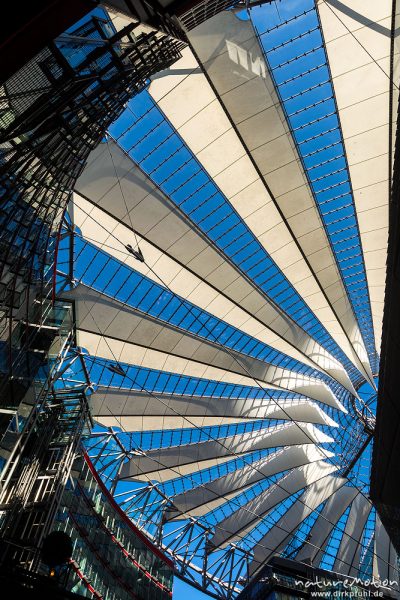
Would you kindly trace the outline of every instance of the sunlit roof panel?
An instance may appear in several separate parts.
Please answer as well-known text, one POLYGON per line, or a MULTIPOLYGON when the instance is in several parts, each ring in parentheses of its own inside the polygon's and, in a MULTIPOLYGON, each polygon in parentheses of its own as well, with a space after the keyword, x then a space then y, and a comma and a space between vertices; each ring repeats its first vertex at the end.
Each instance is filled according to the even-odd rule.
POLYGON ((75 256, 63 283, 65 298, 75 299, 78 330, 74 368, 64 373, 74 385, 88 384, 97 427, 88 445, 90 454, 124 510, 175 559, 179 573, 207 591, 235 596, 249 572, 254 573, 274 554, 314 561, 314 565, 362 576, 396 575, 396 557, 367 495, 376 398, 371 375, 378 373, 374 342, 380 317, 375 308, 383 301, 381 279, 387 249, 383 240, 387 194, 389 151, 387 104, 393 91, 388 88, 387 17, 380 17, 388 7, 366 7, 359 3, 319 2, 322 30, 313 1, 299 8, 291 0, 251 9, 248 13, 219 15, 189 34, 195 50, 185 49, 183 59, 153 79, 146 91, 133 99, 91 159, 77 186, 71 220, 60 241, 60 257, 75 256), (378 66, 377 95, 371 95, 371 81, 363 78, 378 66), (248 14, 259 29, 261 43, 254 33, 248 14), (287 490, 285 481, 298 482, 287 490))
MULTIPOLYGON (((325 312, 332 310, 332 320, 337 319, 346 335, 340 342, 343 349, 350 342, 371 379, 371 373, 363 341, 337 267, 330 243, 312 193, 314 185, 322 201, 326 202, 332 189, 333 196, 349 194, 345 165, 336 165, 333 175, 317 177, 311 187, 298 156, 299 146, 295 147, 296 137, 288 132, 285 123, 285 113, 281 111, 279 101, 274 90, 256 38, 251 26, 235 19, 232 15, 223 14, 213 21, 213 38, 204 26, 191 33, 191 39, 209 77, 243 140, 287 225, 292 249, 285 243, 284 261, 290 266, 297 252, 303 255, 313 274, 314 286, 310 288, 312 277, 302 282, 302 296, 314 303, 320 293, 325 299, 325 312), (266 96, 271 99, 260 109, 259 96, 266 96), (257 94, 253 89, 255 75, 258 80, 257 94), (233 87, 235 101, 227 100, 233 87), (223 41, 216 42, 218 33, 223 41), (248 114, 243 114, 243 104, 248 114), (247 89, 249 78, 251 88, 247 89)), ((326 146, 329 136, 329 144, 339 140, 336 112, 332 110, 322 116, 310 117, 310 111, 301 110, 295 117, 303 119, 297 125, 297 135, 305 153, 314 152, 317 141, 326 146)), ((287 50, 288 42, 283 41, 273 47, 273 54, 277 54, 277 63, 292 67, 299 62, 297 49, 287 50), (289 52, 287 61, 279 62, 282 51, 289 52)), ((296 93, 302 94, 300 106, 304 109, 304 103, 314 104, 313 99, 315 80, 309 85, 296 77, 296 93)), ((337 218, 330 223, 331 232, 335 239, 344 238, 343 230, 349 223, 337 218)), ((304 44, 307 33, 294 37, 292 44, 304 44)), ((273 240, 262 235, 260 239, 271 249, 273 240)), ((274 250, 271 255, 279 262, 279 254, 274 250)), ((318 27, 312 29, 314 38, 318 31, 318 27)), ((318 79, 322 74, 318 72, 312 75, 318 79)), ((258 215, 258 224, 262 223, 260 211, 258 215)), ((349 211, 349 198, 345 210, 349 211)), ((291 20, 299 27, 298 20, 291 20)), ((319 85, 316 94, 321 95, 319 85)))

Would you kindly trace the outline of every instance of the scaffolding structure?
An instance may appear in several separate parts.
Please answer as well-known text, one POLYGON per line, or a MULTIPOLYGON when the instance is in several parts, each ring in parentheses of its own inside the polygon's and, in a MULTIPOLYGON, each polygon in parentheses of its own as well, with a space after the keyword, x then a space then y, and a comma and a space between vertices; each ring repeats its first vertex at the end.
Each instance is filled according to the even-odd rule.
POLYGON ((106 11, 99 8, 45 47, 7 80, 0 89, 0 373, 0 561, 1 565, 18 566, 33 573, 40 570, 40 549, 42 542, 51 529, 75 460, 79 452, 82 435, 90 430, 91 424, 87 385, 69 388, 62 385, 62 373, 68 366, 75 341, 73 306, 56 300, 57 259, 63 217, 75 183, 91 150, 100 142, 109 124, 120 114, 129 98, 143 88, 152 74, 167 67, 180 57, 183 35, 176 26, 173 32, 152 30, 130 20, 117 30, 106 11))

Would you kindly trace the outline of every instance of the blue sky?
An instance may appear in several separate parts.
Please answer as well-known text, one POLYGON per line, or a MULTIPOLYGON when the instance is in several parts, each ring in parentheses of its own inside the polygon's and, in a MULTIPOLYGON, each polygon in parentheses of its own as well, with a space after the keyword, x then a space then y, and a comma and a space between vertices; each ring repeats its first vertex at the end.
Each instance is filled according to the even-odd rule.
POLYGON ((207 594, 205 594, 194 588, 177 577, 174 577, 173 592, 173 600, 203 600, 211 597, 207 594))

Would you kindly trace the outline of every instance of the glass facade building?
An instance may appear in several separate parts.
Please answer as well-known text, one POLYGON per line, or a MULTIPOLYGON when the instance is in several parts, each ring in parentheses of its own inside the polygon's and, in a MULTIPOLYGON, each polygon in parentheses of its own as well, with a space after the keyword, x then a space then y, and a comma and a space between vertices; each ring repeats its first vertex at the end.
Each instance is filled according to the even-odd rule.
POLYGON ((123 600, 133 598, 140 598, 144 600, 168 600, 172 595, 173 563, 162 554, 132 523, 114 500, 100 479, 86 453, 73 467, 73 476, 64 493, 55 521, 55 528, 69 534, 73 542, 73 560, 70 565, 67 588, 83 596, 103 598, 107 600, 123 600))

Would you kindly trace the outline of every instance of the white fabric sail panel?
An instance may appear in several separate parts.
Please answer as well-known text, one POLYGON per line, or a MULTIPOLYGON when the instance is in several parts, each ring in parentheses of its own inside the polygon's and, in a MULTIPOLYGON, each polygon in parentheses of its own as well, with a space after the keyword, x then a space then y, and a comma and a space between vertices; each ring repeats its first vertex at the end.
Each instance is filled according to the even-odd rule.
MULTIPOLYGON (((157 227, 147 231, 145 239, 140 235, 140 246, 147 264, 140 263, 128 254, 124 246, 132 243, 132 233, 128 225, 133 222, 138 226, 136 211, 131 209, 131 204, 143 195, 138 192, 137 180, 144 176, 114 143, 107 148, 92 157, 92 161, 78 184, 94 200, 88 201, 76 193, 73 201, 74 223, 81 231, 84 237, 129 266, 161 284, 158 275, 173 292, 269 345, 301 362, 324 370, 352 393, 356 393, 345 370, 339 362, 293 321, 284 315, 228 263, 222 264, 222 257, 198 235, 202 247, 197 240, 192 240, 195 233, 176 213, 171 205, 171 214, 164 216, 165 206, 169 202, 167 198, 160 204, 160 193, 149 193, 150 183, 145 186, 146 210, 140 211, 153 215, 157 227), (126 188, 122 199, 119 186, 116 190, 106 176, 110 152, 121 183, 126 188), (160 236, 160 221, 165 227, 170 237, 164 241, 165 231, 160 236), (193 247, 197 248, 198 256, 192 257, 193 247), (126 214, 125 204, 129 204, 130 216, 126 214), (106 211, 110 210, 116 215, 115 219, 106 211), (152 199, 157 203, 154 209, 151 205, 152 199), (187 238, 187 244, 183 247, 183 238, 187 238), (171 243, 171 231, 175 241, 171 243), (111 184, 110 198, 107 193, 111 184), (178 247, 174 254, 174 246, 178 247), (161 210, 156 210, 159 204, 161 210)), ((146 221, 145 231, 150 224, 146 221)))
MULTIPOLYGON (((320 218, 302 173, 302 188, 308 199, 308 209, 312 214, 306 214, 304 207, 299 213, 286 219, 293 229, 292 235, 247 154, 240 139, 234 131, 220 103, 199 68, 193 55, 186 49, 181 60, 165 75, 152 81, 150 92, 168 118, 214 180, 235 209, 278 266, 346 354, 353 361, 366 377, 371 377, 365 348, 360 359, 354 352, 361 350, 359 333, 353 338, 357 343, 356 350, 348 341, 349 332, 345 335, 343 328, 327 300, 327 295, 332 295, 329 301, 337 304, 347 297, 337 270, 333 263, 333 256, 321 222, 309 235, 307 228, 320 218), (303 240, 307 244, 306 259, 315 266, 315 274, 311 271, 301 252, 303 240), (176 75, 173 69, 194 69, 190 76, 176 75), (328 267, 334 275, 335 280, 326 277, 328 267), (327 280, 326 290, 322 290, 322 276, 327 280)), ((226 27, 232 26, 231 19, 240 22, 229 13, 223 13, 206 24, 209 28, 219 19, 230 19, 226 27)), ((221 78, 226 78, 226 71, 235 71, 236 66, 229 58, 228 52, 225 48, 226 63, 221 78)), ((354 332, 358 329, 347 300, 343 316, 348 313, 346 318, 351 321, 354 332)), ((282 136, 289 137, 274 106, 269 109, 275 111, 274 121, 282 128, 282 136)), ((296 206, 301 206, 301 201, 290 192, 291 211, 296 206)), ((243 88, 243 97, 237 106, 249 103, 249 94, 243 88)), ((260 99, 269 93, 261 79, 262 90, 257 89, 260 99)), ((278 176, 279 181, 291 180, 290 175, 283 173, 278 176)), ((242 79, 236 77, 233 87, 238 88, 238 83, 244 84, 242 79)), ((212 59, 213 67, 220 60, 219 56, 212 59)), ((221 95, 224 102, 226 92, 225 87, 221 95)), ((257 99, 254 110, 260 111, 257 99)), ((222 40, 211 35, 210 40, 222 40)), ((191 31, 192 41, 198 46, 191 31)), ((275 148, 272 154, 280 156, 275 148)), ((307 353, 312 356, 312 347, 307 353)), ((268 122, 268 132, 272 129, 268 122)))
POLYGON ((201 278, 189 271, 181 264, 141 236, 137 236, 140 248, 147 263, 139 263, 124 247, 132 242, 132 231, 86 200, 75 193, 73 202, 74 223, 79 229, 83 237, 91 241, 97 246, 125 264, 158 284, 164 283, 175 293, 213 315, 256 339, 309 366, 323 370, 343 385, 352 393, 356 393, 346 372, 340 363, 296 325, 285 317, 272 304, 270 310, 270 319, 274 329, 268 328, 233 301, 223 295, 201 278), (304 352, 304 347, 307 351, 312 348, 310 355, 313 359, 312 362, 304 352), (304 341, 299 344, 299 339, 304 341), (297 328, 297 334, 293 333, 297 328), (301 348, 303 352, 296 349, 301 348))
POLYGON ((334 527, 350 504, 358 494, 358 488, 347 486, 343 486, 336 492, 329 499, 318 517, 310 531, 311 538, 309 543, 305 543, 296 555, 296 560, 307 562, 317 567, 323 556, 325 546, 334 527))
POLYGON ((175 429, 184 427, 218 425, 258 419, 273 419, 292 420, 336 427, 337 423, 326 414, 316 403, 306 399, 286 399, 272 400, 267 397, 262 399, 240 399, 194 396, 159 394, 154 395, 140 391, 99 386, 91 397, 91 413, 96 420, 106 426, 122 424, 127 431, 137 431, 167 429, 175 429))
MULTIPOLYGON (((156 481, 161 483, 186 476, 191 476, 191 474, 197 474, 199 470, 204 470, 214 468, 232 460, 233 456, 229 455, 227 456, 215 457, 209 460, 204 460, 200 462, 190 463, 182 465, 177 465, 170 468, 164 468, 160 463, 160 461, 154 461, 158 466, 158 470, 148 472, 138 473, 132 476, 128 474, 124 479, 131 481, 144 481, 142 482, 156 481)), ((129 473, 129 471, 125 469, 124 473, 129 473)))
MULTIPOLYGON (((140 366, 145 368, 177 374, 241 385, 252 386, 259 385, 252 378, 200 363, 179 357, 145 348, 131 343, 124 342, 86 331, 77 330, 78 345, 87 350, 90 355, 112 361, 140 366)), ((279 389, 273 386, 268 385, 272 389, 279 389)))
POLYGON ((263 58, 256 38, 250 24, 237 19, 234 15, 226 13, 216 16, 207 27, 200 26, 190 34, 190 38, 217 90, 276 200, 302 251, 306 256, 319 283, 351 341, 355 350, 371 377, 367 355, 359 329, 316 206, 286 127, 284 117, 271 90, 271 82, 266 72, 260 69, 258 97, 270 96, 261 111, 258 98, 253 100, 254 106, 252 111, 251 95, 254 85, 253 80, 250 87, 239 80, 247 76, 251 66, 251 75, 255 72, 254 63, 261 64, 263 58), (225 52, 221 52, 221 36, 226 42, 225 52), (245 65, 239 59, 243 54, 247 55, 245 65), (228 101, 231 89, 234 94, 234 100, 228 101), (243 104, 249 110, 243 115, 243 104))
MULTIPOLYGON (((311 445, 293 446, 282 449, 273 454, 233 472, 213 480, 204 485, 198 486, 173 497, 173 507, 167 511, 166 520, 172 520, 178 518, 182 515, 201 516, 209 512, 226 501, 226 497, 236 491, 237 494, 242 492, 244 488, 266 478, 286 470, 293 469, 312 462, 319 461, 327 457, 326 451, 322 452, 318 447, 311 445)), ((332 457, 332 452, 327 455, 332 457)))
MULTIPOLYGON (((320 293, 326 302, 316 308, 325 313, 334 310, 333 321, 339 319, 338 331, 343 333, 343 328, 370 375, 368 359, 358 326, 320 217, 282 113, 266 68, 258 41, 250 24, 237 18, 231 13, 222 13, 190 32, 189 37, 221 99, 222 103, 234 122, 245 144, 273 195, 276 203, 291 231, 283 247, 281 240, 285 225, 278 221, 264 219, 264 209, 257 208, 249 218, 254 221, 255 233, 263 242, 268 239, 272 246, 272 255, 278 264, 280 258, 291 269, 295 277, 302 278, 298 283, 300 292, 305 300, 316 300, 320 293), (313 277, 304 260, 301 271, 295 249, 296 244, 311 266, 313 277)), ((217 156, 228 156, 223 148, 224 136, 214 135, 215 141, 207 140, 206 150, 199 153, 199 158, 204 161, 204 153, 211 154, 210 163, 217 156)), ((233 173, 246 158, 241 158, 237 164, 231 163, 216 180, 231 182, 233 173)), ((189 134, 203 116, 199 110, 190 124, 189 134)), ((162 96, 160 103, 171 101, 162 96)), ((201 112, 210 111, 211 104, 201 112)))
POLYGON ((169 354, 134 344, 125 342, 82 330, 78 330, 78 343, 92 355, 115 361, 141 366, 145 368, 163 371, 233 384, 259 387, 268 394, 268 389, 287 390, 295 392, 343 411, 348 412, 336 398, 328 387, 311 378, 298 377, 297 373, 290 375, 275 370, 271 372, 272 383, 246 375, 234 370, 226 370, 217 366, 191 360, 173 354, 169 354))
POLYGON ((210 466, 217 464, 216 459, 241 455, 247 452, 270 448, 311 443, 312 444, 328 443, 334 441, 311 424, 300 424, 291 422, 270 428, 248 433, 234 435, 220 440, 212 440, 196 443, 186 444, 147 451, 145 455, 133 458, 128 462, 123 464, 120 475, 121 479, 158 479, 161 472, 163 479, 169 479, 169 474, 173 468, 178 470, 182 475, 204 469, 205 465, 210 466))
POLYGON ((235 511, 216 525, 214 534, 210 539, 210 545, 214 547, 224 547, 229 543, 241 538, 249 531, 275 506, 300 490, 307 487, 333 473, 337 470, 337 467, 323 461, 317 461, 292 470, 286 475, 280 479, 277 483, 273 484, 244 506, 235 511))
POLYGON ((77 325, 80 332, 79 343, 95 356, 102 356, 105 349, 107 358, 138 365, 205 378, 236 382, 242 381, 249 385, 254 385, 255 381, 264 383, 275 388, 289 390, 322 402, 345 412, 346 410, 327 385, 315 378, 275 366, 234 351, 228 351, 223 347, 185 332, 179 329, 152 318, 86 286, 80 284, 73 291, 62 294, 65 299, 74 299, 77 325), (85 332, 108 339, 97 340, 88 336, 85 343, 85 332), (113 340, 113 351, 108 340, 113 340), (229 377, 226 373, 232 373, 234 377, 229 377))
POLYGON ((258 543, 255 547, 254 552, 254 558, 250 566, 250 575, 252 575, 266 562, 274 555, 279 554, 284 548, 298 526, 323 502, 329 498, 346 483, 346 479, 329 475, 310 485, 300 497, 258 543))
POLYGON ((377 351, 380 349, 386 267, 387 236, 388 232, 389 148, 390 54, 392 1, 386 0, 376 3, 363 3, 357 0, 350 0, 344 4, 322 0, 318 4, 341 122, 353 188, 363 250, 370 296, 377 351))
POLYGON ((333 570, 345 574, 356 576, 358 570, 361 548, 362 537, 365 525, 372 507, 371 502, 360 492, 352 504, 338 552, 334 565, 333 570))
MULTIPOLYGON (((205 515, 217 509, 228 501, 233 500, 238 496, 246 491, 251 489, 252 483, 239 489, 235 489, 229 493, 225 493, 223 496, 219 497, 214 496, 214 500, 210 500, 207 504, 198 507, 181 514, 177 514, 175 518, 169 518, 166 516, 167 521, 177 521, 189 518, 197 518, 205 515)), ((208 484, 205 484, 205 487, 208 488, 208 484)))

